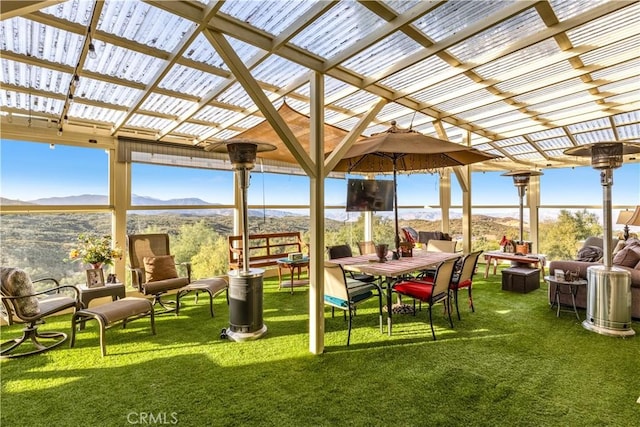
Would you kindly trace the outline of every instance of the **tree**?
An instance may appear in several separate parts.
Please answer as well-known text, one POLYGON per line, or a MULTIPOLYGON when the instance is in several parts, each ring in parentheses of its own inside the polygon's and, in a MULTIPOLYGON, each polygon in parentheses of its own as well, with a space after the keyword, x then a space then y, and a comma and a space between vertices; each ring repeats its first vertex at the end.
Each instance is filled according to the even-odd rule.
POLYGON ((176 263, 185 262, 191 262, 192 266, 192 278, 196 279, 224 274, 227 272, 227 240, 221 236, 208 226, 203 219, 193 224, 185 224, 180 227, 179 233, 171 245, 173 254, 175 255, 176 263))
POLYGON ((567 210, 561 210, 557 220, 553 221, 545 221, 540 224, 540 252, 546 254, 549 259, 571 259, 575 258, 579 242, 590 236, 597 236, 602 234, 602 227, 598 224, 598 220, 597 216, 584 210, 573 213, 567 210))

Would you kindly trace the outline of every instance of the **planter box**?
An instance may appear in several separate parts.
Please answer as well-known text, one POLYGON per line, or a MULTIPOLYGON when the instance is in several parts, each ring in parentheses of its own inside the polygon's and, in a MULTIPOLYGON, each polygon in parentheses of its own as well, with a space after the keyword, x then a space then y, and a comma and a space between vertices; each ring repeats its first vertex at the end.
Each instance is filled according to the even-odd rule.
POLYGON ((536 268, 531 268, 513 267, 502 270, 502 290, 523 293, 527 293, 540 288, 540 270, 536 268))

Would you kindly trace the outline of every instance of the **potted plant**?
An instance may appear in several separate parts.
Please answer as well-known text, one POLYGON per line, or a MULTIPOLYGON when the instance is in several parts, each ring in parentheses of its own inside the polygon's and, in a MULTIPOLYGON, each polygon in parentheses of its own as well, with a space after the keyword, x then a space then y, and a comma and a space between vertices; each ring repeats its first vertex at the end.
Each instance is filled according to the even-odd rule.
POLYGON ((77 244, 69 253, 69 261, 76 262, 82 262, 86 264, 90 264, 94 269, 100 268, 104 265, 112 265, 114 259, 121 257, 123 253, 121 248, 112 246, 112 240, 111 235, 99 235, 87 233, 82 233, 78 235, 77 244))

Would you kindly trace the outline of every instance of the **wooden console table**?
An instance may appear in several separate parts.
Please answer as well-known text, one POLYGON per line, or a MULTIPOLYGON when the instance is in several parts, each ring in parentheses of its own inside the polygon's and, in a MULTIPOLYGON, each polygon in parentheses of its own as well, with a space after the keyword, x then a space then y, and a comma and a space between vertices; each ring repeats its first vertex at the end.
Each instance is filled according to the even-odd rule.
POLYGON ((545 255, 537 254, 517 255, 512 253, 497 251, 489 251, 484 253, 484 257, 486 264, 484 278, 488 278, 489 270, 492 263, 493 263, 493 274, 497 274, 497 265, 499 260, 507 260, 517 262, 523 264, 532 264, 536 267, 540 268, 542 273, 540 277, 545 277, 545 269, 546 259, 545 255))

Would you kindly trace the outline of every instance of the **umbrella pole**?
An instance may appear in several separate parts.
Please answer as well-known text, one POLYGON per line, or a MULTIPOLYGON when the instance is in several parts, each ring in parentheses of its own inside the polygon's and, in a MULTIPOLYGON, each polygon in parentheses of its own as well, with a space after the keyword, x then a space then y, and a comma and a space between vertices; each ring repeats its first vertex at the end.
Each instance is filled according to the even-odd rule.
POLYGON ((398 208, 397 185, 397 170, 396 159, 394 156, 393 161, 393 171, 394 193, 394 202, 395 236, 395 245, 396 253, 398 254, 400 253, 399 249, 400 245, 399 226, 398 217, 398 208))

